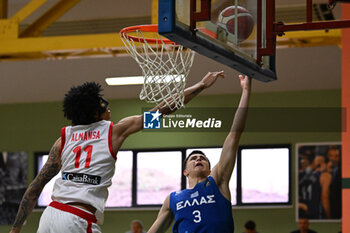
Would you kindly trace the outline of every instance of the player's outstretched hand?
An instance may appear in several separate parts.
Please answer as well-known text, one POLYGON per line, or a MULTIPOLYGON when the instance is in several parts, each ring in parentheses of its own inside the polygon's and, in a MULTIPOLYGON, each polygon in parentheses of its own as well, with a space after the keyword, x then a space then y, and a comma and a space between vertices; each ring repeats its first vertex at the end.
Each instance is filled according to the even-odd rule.
POLYGON ((243 78, 243 75, 239 75, 240 81, 241 86, 243 90, 250 90, 251 86, 251 78, 245 75, 243 78))
POLYGON ((219 77, 224 78, 225 76, 224 71, 221 71, 217 72, 208 72, 204 77, 202 80, 202 84, 203 83, 205 88, 207 88, 213 85, 217 79, 219 77))

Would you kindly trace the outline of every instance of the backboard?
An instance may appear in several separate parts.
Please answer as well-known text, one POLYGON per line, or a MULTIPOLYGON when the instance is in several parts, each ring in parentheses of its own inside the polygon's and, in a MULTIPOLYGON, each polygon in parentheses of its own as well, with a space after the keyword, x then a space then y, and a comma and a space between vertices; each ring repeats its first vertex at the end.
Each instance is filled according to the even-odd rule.
MULTIPOLYGON (((158 33, 175 42, 193 50, 218 62, 226 65, 255 79, 266 82, 276 80, 275 65, 275 56, 264 56, 261 52, 266 48, 267 44, 271 45, 271 41, 267 42, 269 38, 267 38, 266 15, 275 10, 270 5, 266 6, 266 0, 158 0, 158 33)), ((272 46, 275 46, 274 40, 272 46)))

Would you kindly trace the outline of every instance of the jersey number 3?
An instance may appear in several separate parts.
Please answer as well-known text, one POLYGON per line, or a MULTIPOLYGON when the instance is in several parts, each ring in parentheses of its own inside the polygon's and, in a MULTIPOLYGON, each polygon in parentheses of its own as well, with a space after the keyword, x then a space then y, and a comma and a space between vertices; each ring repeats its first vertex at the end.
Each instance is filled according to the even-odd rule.
MULTIPOLYGON (((82 150, 87 153, 85 164, 85 168, 89 168, 92 154, 93 147, 92 145, 88 145, 82 150)), ((73 148, 73 152, 76 156, 75 163, 75 168, 79 168, 80 165, 79 162, 81 155, 81 146, 80 146, 73 148)))
POLYGON ((194 210, 192 214, 194 215, 194 217, 193 221, 196 223, 202 222, 201 221, 201 212, 198 210, 194 210))

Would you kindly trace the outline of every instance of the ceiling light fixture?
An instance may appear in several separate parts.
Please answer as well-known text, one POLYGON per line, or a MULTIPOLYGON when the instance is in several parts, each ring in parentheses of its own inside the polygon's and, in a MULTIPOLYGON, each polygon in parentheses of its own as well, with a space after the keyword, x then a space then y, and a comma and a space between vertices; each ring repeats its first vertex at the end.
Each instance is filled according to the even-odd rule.
MULTIPOLYGON (((114 77, 106 78, 105 80, 107 84, 111 86, 114 85, 139 85, 144 83, 144 76, 131 76, 127 77, 114 77)), ((184 75, 166 75, 168 76, 163 76, 160 78, 159 76, 149 77, 149 80, 153 80, 151 81, 157 83, 166 82, 174 82, 174 80, 178 82, 182 80, 184 77, 184 75)))

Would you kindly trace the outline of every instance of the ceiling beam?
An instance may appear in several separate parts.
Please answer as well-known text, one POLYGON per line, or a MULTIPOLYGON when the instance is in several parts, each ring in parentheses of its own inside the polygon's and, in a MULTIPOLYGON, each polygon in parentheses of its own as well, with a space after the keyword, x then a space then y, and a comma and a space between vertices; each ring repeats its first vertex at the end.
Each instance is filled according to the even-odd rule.
POLYGON ((26 5, 24 7, 11 17, 13 19, 17 21, 19 25, 20 21, 21 22, 34 12, 45 3, 48 1, 46 0, 33 0, 26 5))
POLYGON ((24 38, 3 40, 1 41, 0 50, 0 58, 3 57, 11 56, 11 54, 24 53, 49 52, 52 51, 63 50, 61 51, 68 50, 95 49, 103 49, 119 47, 124 47, 124 45, 120 38, 119 33, 108 33, 106 34, 85 35, 69 36, 43 37, 24 38))
MULTIPOLYGON (((40 37, 42 32, 81 0, 61 0, 30 25, 19 35, 19 24, 44 4, 48 0, 32 0, 9 19, 4 19, 0 20, 0 60, 39 59, 54 59, 87 56, 114 56, 119 53, 125 53, 124 45, 120 38, 119 32, 113 33, 82 35, 58 36, 40 37)), ((0 0, 1 8, 6 0, 0 0)))
MULTIPOLYGON (((77 4, 81 0, 61 0, 24 30, 19 37, 19 24, 26 18, 48 1, 46 0, 32 0, 13 16, 9 19, 0 19, 0 61, 8 60, 45 59, 58 59, 82 57, 116 56, 122 53, 126 53, 125 47, 120 38, 119 32, 112 33, 81 35, 57 36, 42 37, 41 33, 67 11, 77 4)), ((341 46, 341 31, 336 29, 327 31, 323 30, 319 31, 293 32, 288 32, 282 37, 277 37, 277 47, 300 47, 323 46, 336 45, 341 46)), ((152 0, 152 23, 157 23, 158 19, 157 12, 158 14, 157 4, 158 0, 152 0)), ((8 0, 0 0, 0 9, 3 13, 6 4, 8 0)), ((256 42, 252 40, 252 43, 244 43, 248 46, 254 46, 256 42)))
POLYGON ((42 35, 42 32, 58 19, 78 3, 81 1, 79 0, 60 0, 60 1, 47 11, 40 17, 36 20, 23 31, 20 33, 20 37, 34 37, 42 35))

